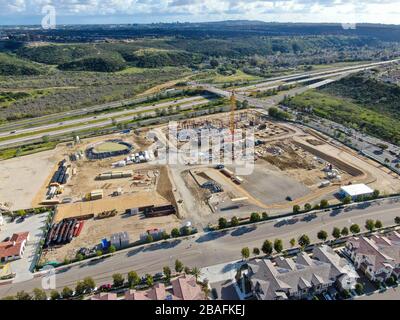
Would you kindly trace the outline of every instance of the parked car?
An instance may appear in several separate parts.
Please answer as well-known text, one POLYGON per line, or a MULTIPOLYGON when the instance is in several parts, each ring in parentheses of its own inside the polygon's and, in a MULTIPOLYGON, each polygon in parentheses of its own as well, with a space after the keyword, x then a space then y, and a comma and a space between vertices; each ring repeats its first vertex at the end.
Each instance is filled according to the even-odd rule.
POLYGON ((218 298, 218 293, 216 289, 214 287, 211 291, 212 298, 215 300, 219 299, 218 298))
POLYGON ((111 284, 104 284, 106 285, 101 285, 99 288, 100 291, 106 291, 111 290, 112 286, 111 284))
POLYGON ((25 221, 25 217, 21 217, 15 222, 19 223, 23 223, 25 221))
POLYGON ((156 274, 155 273, 154 280, 160 280, 164 278, 164 274, 162 272, 160 272, 156 274))

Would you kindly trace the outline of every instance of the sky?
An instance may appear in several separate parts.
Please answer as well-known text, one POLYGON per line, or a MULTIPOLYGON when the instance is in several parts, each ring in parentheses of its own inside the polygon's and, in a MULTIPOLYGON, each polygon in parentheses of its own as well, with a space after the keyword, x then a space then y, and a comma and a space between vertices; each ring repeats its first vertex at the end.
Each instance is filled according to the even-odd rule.
POLYGON ((176 22, 197 22, 231 20, 257 20, 269 22, 326 22, 349 23, 373 23, 400 24, 400 0, 245 0, 0 0, 0 25, 29 24, 39 25, 48 11, 49 4, 55 8, 56 24, 115 24, 138 23, 176 22))

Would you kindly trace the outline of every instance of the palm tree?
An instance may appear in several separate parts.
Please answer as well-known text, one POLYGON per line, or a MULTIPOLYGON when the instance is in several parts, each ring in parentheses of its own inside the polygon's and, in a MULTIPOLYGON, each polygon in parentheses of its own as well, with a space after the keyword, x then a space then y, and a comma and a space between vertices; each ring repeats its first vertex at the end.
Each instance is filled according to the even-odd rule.
POLYGON ((197 267, 194 267, 191 271, 191 273, 194 277, 195 275, 196 281, 197 283, 198 281, 198 279, 202 274, 201 270, 197 267))

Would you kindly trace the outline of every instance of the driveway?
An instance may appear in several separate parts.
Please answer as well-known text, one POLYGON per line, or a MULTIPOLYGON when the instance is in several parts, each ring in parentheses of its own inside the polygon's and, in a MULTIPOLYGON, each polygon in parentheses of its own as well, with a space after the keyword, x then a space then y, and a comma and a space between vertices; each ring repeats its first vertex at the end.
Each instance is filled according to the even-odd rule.
POLYGON ((30 239, 27 244, 23 258, 12 262, 10 264, 12 272, 17 274, 13 282, 23 281, 32 278, 32 274, 31 272, 34 266, 36 257, 36 251, 38 248, 39 243, 43 235, 43 228, 47 220, 48 213, 43 214, 27 217, 24 222, 18 224, 18 218, 13 222, 7 223, 1 228, 0 235, 0 241, 3 241, 6 237, 11 237, 14 233, 29 232, 30 239))

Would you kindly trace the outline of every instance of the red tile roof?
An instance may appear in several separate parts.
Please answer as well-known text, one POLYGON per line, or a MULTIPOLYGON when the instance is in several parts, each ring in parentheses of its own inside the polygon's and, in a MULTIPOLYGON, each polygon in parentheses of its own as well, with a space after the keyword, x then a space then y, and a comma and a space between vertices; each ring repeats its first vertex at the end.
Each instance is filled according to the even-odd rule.
POLYGON ((29 232, 27 232, 23 233, 13 234, 13 235, 9 241, 3 242, 0 243, 0 258, 5 258, 13 256, 19 256, 21 252, 21 248, 27 239, 29 235, 29 232))

